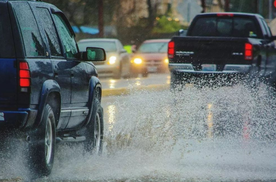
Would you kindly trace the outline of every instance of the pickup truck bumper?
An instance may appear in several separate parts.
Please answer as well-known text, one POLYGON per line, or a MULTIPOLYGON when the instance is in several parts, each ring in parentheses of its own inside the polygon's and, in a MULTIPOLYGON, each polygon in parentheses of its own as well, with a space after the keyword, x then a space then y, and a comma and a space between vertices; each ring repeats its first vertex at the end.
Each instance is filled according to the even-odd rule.
POLYGON ((224 66, 224 69, 220 70, 219 71, 215 69, 216 67, 211 64, 207 64, 199 70, 195 70, 192 64, 179 64, 175 63, 173 64, 169 64, 169 66, 171 74, 171 84, 174 88, 176 84, 184 84, 189 83, 199 85, 199 86, 208 85, 212 86, 213 85, 222 85, 220 86, 227 85, 231 85, 243 80, 247 80, 252 65, 235 65, 231 64, 227 65, 224 66))
POLYGON ((13 129, 25 129, 33 125, 37 114, 37 110, 27 109, 21 109, 23 110, 15 111, 1 111, 0 109, 0 129, 4 129, 8 128, 13 129))
POLYGON ((207 64, 211 67, 204 69, 206 70, 194 70, 193 65, 191 64, 172 63, 171 64, 170 62, 169 67, 170 71, 173 72, 185 73, 204 74, 235 74, 239 73, 244 74, 249 73, 250 69, 252 65, 245 65, 227 64, 225 65, 223 70, 222 71, 218 71, 214 69, 211 68, 216 65, 211 64, 207 64))

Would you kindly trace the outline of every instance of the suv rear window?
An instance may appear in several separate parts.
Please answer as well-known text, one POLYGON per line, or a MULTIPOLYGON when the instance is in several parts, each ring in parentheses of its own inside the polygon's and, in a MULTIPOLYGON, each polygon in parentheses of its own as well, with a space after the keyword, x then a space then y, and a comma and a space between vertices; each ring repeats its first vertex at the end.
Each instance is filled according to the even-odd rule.
POLYGON ((12 32, 10 22, 9 15, 7 9, 7 5, 2 3, 0 3, 0 58, 4 58, 15 57, 14 44, 13 45, 12 32))
POLYGON ((233 17, 229 18, 221 17, 206 17, 202 18, 199 18, 195 23, 189 33, 193 36, 214 36, 235 37, 244 37, 261 38, 261 36, 260 32, 257 28, 255 23, 252 18, 238 17, 233 17))

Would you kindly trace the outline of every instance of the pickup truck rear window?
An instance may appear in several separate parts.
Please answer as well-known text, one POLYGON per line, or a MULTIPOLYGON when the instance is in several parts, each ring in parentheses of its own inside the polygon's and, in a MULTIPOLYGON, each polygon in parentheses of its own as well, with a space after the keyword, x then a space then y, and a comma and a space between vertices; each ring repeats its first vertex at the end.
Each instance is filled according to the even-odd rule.
POLYGON ((4 58, 15 57, 14 45, 13 43, 12 32, 10 23, 9 14, 7 10, 7 6, 3 5, 5 4, 0 3, 0 58, 4 58))
POLYGON ((216 17, 201 17, 203 18, 199 18, 191 28, 190 32, 188 33, 192 36, 212 36, 233 37, 246 37, 257 38, 261 38, 260 30, 258 30, 256 25, 253 19, 249 18, 239 17, 224 18, 216 17))

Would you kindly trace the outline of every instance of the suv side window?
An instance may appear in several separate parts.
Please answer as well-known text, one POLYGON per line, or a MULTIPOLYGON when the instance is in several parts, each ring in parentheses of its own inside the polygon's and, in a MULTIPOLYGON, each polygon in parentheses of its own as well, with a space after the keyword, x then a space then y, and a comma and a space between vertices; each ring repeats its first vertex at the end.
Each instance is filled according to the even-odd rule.
POLYGON ((77 55, 78 51, 76 43, 74 37, 70 32, 69 29, 66 24, 62 18, 62 17, 57 14, 54 14, 54 15, 56 22, 57 27, 62 43, 64 46, 64 50, 67 58, 71 59, 73 58, 77 58, 77 55))
POLYGON ((0 52, 1 58, 8 57, 15 57, 15 52, 13 43, 12 30, 11 28, 8 10, 6 7, 7 6, 1 6, 0 4, 0 42, 3 43, 0 47, 0 52), (6 46, 3 46, 4 45, 6 46))
POLYGON ((18 23, 21 33, 24 44, 26 56, 29 57, 38 57, 45 56, 46 51, 42 41, 41 35, 40 34, 35 20, 29 5, 27 3, 13 2, 12 4, 15 12, 18 23), (24 11, 21 10, 24 9, 24 11))
POLYGON ((42 28, 42 30, 45 34, 49 47, 51 53, 51 57, 59 57, 63 56, 62 53, 56 30, 53 22, 51 18, 50 12, 45 8, 36 8, 35 10, 39 16, 37 16, 38 21, 42 28))

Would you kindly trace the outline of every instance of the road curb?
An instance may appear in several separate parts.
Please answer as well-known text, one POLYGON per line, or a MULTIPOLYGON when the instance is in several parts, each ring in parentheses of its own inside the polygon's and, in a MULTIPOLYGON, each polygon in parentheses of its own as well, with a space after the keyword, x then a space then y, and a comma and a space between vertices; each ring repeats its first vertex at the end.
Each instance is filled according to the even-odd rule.
POLYGON ((103 89, 102 92, 102 96, 104 97, 111 96, 128 95, 131 93, 135 92, 133 91, 149 90, 149 91, 152 90, 156 91, 165 90, 169 89, 169 84, 161 84, 159 85, 152 85, 144 86, 140 86, 129 88, 130 87, 125 88, 121 88, 107 89, 103 89))

